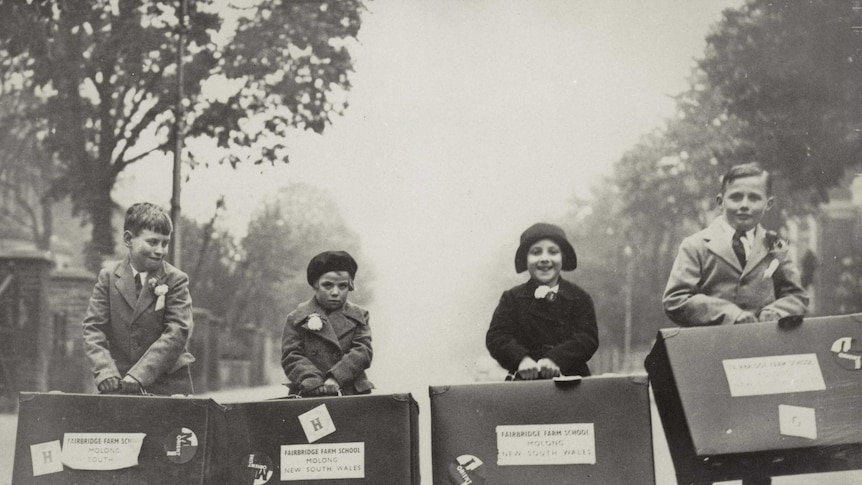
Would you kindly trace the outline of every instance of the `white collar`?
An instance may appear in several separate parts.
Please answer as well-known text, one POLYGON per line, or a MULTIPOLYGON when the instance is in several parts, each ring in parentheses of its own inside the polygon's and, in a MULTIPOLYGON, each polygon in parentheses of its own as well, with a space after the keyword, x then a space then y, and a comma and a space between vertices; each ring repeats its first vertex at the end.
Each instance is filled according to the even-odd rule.
POLYGON ((137 279, 139 274, 143 275, 142 283, 145 281, 149 272, 141 272, 135 269, 135 267, 130 263, 130 267, 132 270, 134 278, 136 278, 137 279))

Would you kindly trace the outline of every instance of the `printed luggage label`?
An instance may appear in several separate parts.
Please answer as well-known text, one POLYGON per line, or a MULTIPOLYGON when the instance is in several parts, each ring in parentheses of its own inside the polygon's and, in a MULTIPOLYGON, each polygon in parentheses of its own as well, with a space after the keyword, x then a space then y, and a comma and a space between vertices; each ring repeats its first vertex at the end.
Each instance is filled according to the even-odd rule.
POLYGON ((341 443, 298 445, 281 445, 280 481, 365 478, 365 442, 347 442, 341 443))
POLYGON ((145 433, 65 433, 62 448, 62 463, 69 468, 81 470, 116 470, 138 466, 138 460, 145 433))
POLYGON ((497 466, 530 465, 589 464, 596 464, 596 453, 594 423, 567 423, 561 424, 527 425, 501 425, 496 427, 498 457, 497 466))
POLYGON ((731 397, 766 395, 812 391, 821 391, 826 389, 824 380, 816 353, 760 357, 753 358, 727 359, 722 361, 728 383, 731 397))

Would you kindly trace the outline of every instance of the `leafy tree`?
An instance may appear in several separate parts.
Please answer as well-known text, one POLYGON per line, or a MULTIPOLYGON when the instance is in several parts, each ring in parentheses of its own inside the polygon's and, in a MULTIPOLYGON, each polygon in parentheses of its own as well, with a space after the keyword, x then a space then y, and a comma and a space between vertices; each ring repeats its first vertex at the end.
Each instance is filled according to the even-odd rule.
POLYGON ((858 164, 862 150, 862 47, 862 11, 853 10, 855 2, 838 0, 790 1, 749 0, 741 9, 725 11, 723 19, 712 34, 707 37, 707 50, 700 64, 710 84, 725 101, 728 112, 746 123, 748 127, 741 135, 749 142, 752 156, 789 181, 792 189, 812 189, 813 202, 825 201, 828 188, 838 183, 848 168, 858 164))
POLYGON ((42 150, 36 138, 38 123, 26 124, 17 123, 22 111, 33 102, 31 94, 19 92, 11 81, 4 83, 0 80, 0 144, 0 222, 0 236, 33 240, 38 248, 48 251, 51 247, 52 227, 52 206, 55 200, 55 195, 52 190, 52 181, 58 176, 59 168, 56 159, 42 150))
MULTIPOLYGON (((0 2, 0 77, 6 86, 15 83, 31 100, 14 123, 35 126, 43 150, 61 160, 62 174, 52 182, 52 194, 71 197, 75 208, 92 226, 92 239, 87 258, 89 268, 98 268, 102 255, 113 252, 114 238, 111 213, 116 207, 110 194, 121 171, 152 154, 174 148, 174 107, 177 102, 177 41, 179 0, 140 0, 77 2, 61 0, 0 2)), ((302 2, 283 0, 261 0, 240 17, 233 41, 223 44, 217 36, 223 22, 224 2, 219 0, 189 0, 183 88, 188 106, 187 132, 180 135, 211 137, 218 146, 229 149, 229 163, 288 161, 281 137, 290 127, 322 131, 333 113, 342 111, 352 63, 345 44, 358 33, 362 0, 302 2)))
POLYGON ((373 274, 363 262, 357 237, 347 226, 333 200, 324 190, 304 184, 291 184, 278 192, 276 196, 264 203, 249 225, 247 233, 241 243, 230 285, 232 296, 227 299, 226 317, 230 324, 238 325, 253 324, 277 334, 281 332, 284 319, 299 303, 311 297, 312 291, 306 280, 307 264, 314 255, 327 250, 345 250, 355 257, 360 265, 356 292, 351 294, 350 299, 360 304, 369 301, 371 293, 369 289, 373 274))
POLYGON ((228 314, 231 296, 240 282, 235 276, 236 263, 240 250, 233 236, 227 232, 217 229, 218 219, 226 209, 223 203, 219 200, 213 218, 206 223, 202 224, 191 220, 183 219, 179 225, 183 242, 181 259, 184 263, 183 269, 189 276, 189 288, 196 308, 204 308, 219 316, 228 314))

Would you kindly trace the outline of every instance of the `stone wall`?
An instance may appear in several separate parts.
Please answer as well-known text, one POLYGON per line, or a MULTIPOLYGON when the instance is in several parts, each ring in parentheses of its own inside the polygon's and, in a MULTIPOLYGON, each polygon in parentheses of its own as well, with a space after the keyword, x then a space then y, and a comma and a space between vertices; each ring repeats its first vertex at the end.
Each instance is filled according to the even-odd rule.
POLYGON ((84 353, 82 337, 82 324, 97 277, 85 270, 65 269, 52 272, 48 289, 48 300, 53 337, 50 341, 50 351, 48 357, 48 389, 59 390, 66 392, 96 392, 90 368, 84 353))
POLYGON ((41 391, 47 389, 47 356, 49 352, 49 344, 53 336, 48 309, 46 288, 50 269, 53 264, 49 254, 37 251, 1 250, 0 255, 0 333, 0 394, 6 400, 13 399, 21 391, 41 391))

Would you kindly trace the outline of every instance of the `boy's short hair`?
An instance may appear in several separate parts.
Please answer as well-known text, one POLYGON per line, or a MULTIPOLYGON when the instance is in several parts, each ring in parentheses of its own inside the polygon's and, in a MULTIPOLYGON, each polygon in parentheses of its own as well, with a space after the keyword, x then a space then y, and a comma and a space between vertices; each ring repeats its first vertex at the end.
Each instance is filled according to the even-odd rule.
POLYGON ((169 214, 160 207, 148 202, 135 203, 127 209, 124 224, 124 231, 128 231, 136 237, 143 230, 147 229, 165 235, 170 235, 173 230, 172 222, 169 214))
POLYGON ((755 162, 732 165, 722 178, 721 194, 724 194, 728 185, 736 179, 752 176, 765 176, 765 186, 767 195, 771 195, 772 189, 772 180, 769 172, 763 168, 759 163, 755 162))

